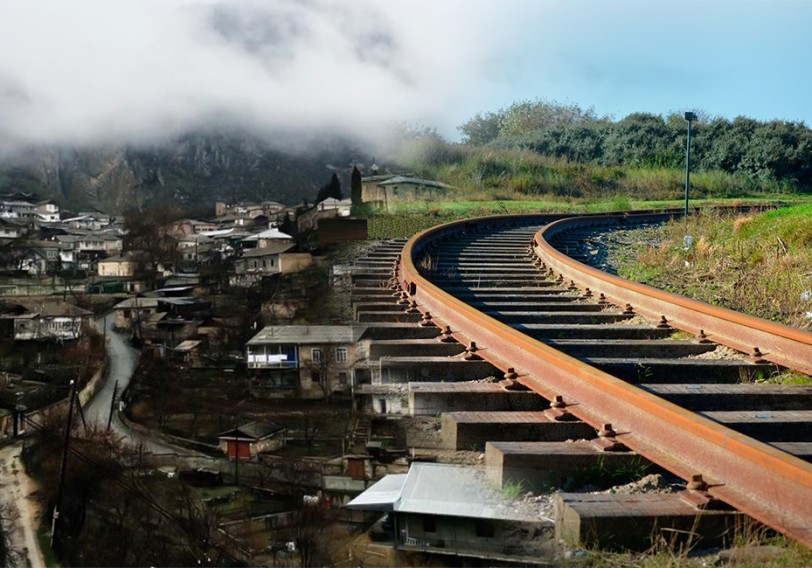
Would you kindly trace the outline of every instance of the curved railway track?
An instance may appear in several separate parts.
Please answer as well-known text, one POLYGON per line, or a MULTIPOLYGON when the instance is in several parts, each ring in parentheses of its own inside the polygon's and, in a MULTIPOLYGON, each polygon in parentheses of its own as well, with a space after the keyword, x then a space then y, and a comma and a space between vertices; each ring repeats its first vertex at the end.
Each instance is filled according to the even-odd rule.
POLYGON ((566 218, 551 216, 509 216, 452 223, 424 231, 407 242, 395 267, 392 283, 402 290, 403 300, 465 346, 470 357, 482 357, 513 379, 546 398, 565 419, 576 417, 594 426, 605 450, 628 447, 688 481, 700 509, 720 500, 810 547, 812 541, 812 388, 756 384, 753 379, 773 373, 777 364, 809 373, 812 369, 812 334, 680 297, 601 272, 561 252, 578 249, 579 233, 596 226, 661 220, 664 214, 652 214, 566 218), (714 354, 718 343, 743 352, 741 357, 719 357, 714 354), (674 339, 677 328, 695 335, 694 339, 674 339))

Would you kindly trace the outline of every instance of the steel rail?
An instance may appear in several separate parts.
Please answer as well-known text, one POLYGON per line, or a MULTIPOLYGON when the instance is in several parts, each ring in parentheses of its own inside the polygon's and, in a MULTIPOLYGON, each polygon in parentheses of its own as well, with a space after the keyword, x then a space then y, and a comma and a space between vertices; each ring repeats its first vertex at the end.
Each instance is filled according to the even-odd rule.
POLYGON ((616 215, 599 218, 577 217, 555 221, 540 230, 535 237, 534 249, 538 257, 550 268, 584 287, 588 287, 596 293, 601 292, 619 304, 630 303, 637 312, 652 318, 666 316, 670 325, 697 334, 701 329, 716 343, 720 343, 749 354, 758 348, 758 357, 807 374, 812 374, 812 333, 677 295, 612 275, 581 263, 567 256, 550 245, 549 239, 559 233, 575 228, 603 225, 618 225, 635 216, 616 215))
MULTIPOLYGON (((436 239, 484 227, 534 222, 541 225, 552 220, 549 216, 503 216, 450 223, 420 232, 406 243, 397 267, 396 279, 422 312, 430 312, 435 324, 448 326, 460 342, 477 341, 478 355, 504 371, 514 368, 523 384, 550 400, 557 395, 563 396, 569 412, 597 428, 610 422, 622 443, 686 480, 699 473, 709 485, 709 493, 792 538, 812 547, 812 465, 664 400, 558 351, 478 311, 440 289, 421 274, 415 263, 436 239)), ((538 234, 534 248, 539 249, 538 234)))

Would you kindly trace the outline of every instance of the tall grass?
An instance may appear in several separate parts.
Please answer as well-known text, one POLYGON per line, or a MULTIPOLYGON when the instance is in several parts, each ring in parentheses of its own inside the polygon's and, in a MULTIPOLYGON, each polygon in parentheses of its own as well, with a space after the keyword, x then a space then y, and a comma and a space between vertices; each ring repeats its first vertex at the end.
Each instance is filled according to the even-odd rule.
POLYGON ((812 205, 802 205, 755 215, 729 216, 709 209, 684 221, 675 221, 665 225, 660 234, 663 243, 658 247, 639 245, 636 257, 622 262, 617 271, 622 275, 682 294, 764 318, 803 328, 812 328, 812 238, 812 205), (693 236, 693 244, 686 251, 683 238, 687 234, 693 236))
MULTIPOLYGON (((486 199, 497 199, 497 195, 530 197, 543 196, 555 196, 569 198, 603 198, 607 196, 626 195, 631 199, 674 199, 684 191, 685 172, 682 168, 650 167, 621 167, 578 163, 546 156, 527 150, 461 146, 436 143, 420 152, 413 150, 403 156, 403 164, 420 176, 439 180, 486 199)), ((720 171, 697 171, 691 175, 691 195, 698 198, 758 197, 778 193, 792 193, 798 190, 788 181, 755 179, 743 174, 730 174, 720 171)))

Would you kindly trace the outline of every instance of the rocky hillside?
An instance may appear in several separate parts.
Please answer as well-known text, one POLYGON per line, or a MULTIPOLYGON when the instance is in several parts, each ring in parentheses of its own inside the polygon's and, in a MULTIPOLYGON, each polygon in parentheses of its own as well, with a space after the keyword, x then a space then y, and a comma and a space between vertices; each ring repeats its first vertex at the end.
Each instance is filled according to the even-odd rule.
POLYGON ((351 160, 363 160, 363 156, 345 143, 334 143, 311 151, 286 153, 260 140, 243 136, 215 135, 190 135, 169 143, 148 147, 111 146, 92 148, 36 148, 11 161, 0 162, 0 191, 13 190, 35 192, 44 198, 54 198, 66 207, 77 209, 96 207, 108 212, 120 212, 130 207, 169 200, 196 213, 212 209, 215 200, 271 200, 291 204, 314 198, 320 186, 325 185, 336 168, 348 195, 348 170, 351 160))

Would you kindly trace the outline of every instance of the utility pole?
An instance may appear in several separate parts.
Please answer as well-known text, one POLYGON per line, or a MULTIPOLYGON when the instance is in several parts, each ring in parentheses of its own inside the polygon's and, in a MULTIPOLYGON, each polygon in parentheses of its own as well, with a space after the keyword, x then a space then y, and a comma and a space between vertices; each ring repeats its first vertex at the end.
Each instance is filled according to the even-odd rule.
POLYGON ((684 118, 688 123, 687 132, 686 155, 685 191, 684 215, 687 221, 689 204, 690 169, 690 153, 691 131, 691 122, 697 118, 694 112, 684 112, 684 118))
POLYGON ((239 438, 238 421, 238 417, 235 416, 234 442, 235 446, 235 486, 239 484, 239 453, 240 455, 239 446, 239 438))
POLYGON ((75 380, 70 380, 70 392, 68 414, 61 460, 60 477, 58 488, 57 499, 53 514, 52 525, 51 548, 61 553, 62 543, 61 525, 60 518, 62 507, 62 502, 66 473, 68 453, 72 422, 73 409, 76 397, 76 389, 75 380))
POLYGON ((111 427, 112 418, 114 411, 118 394, 118 380, 116 380, 114 384, 114 390, 111 399, 110 409, 107 424, 107 431, 109 431, 111 427))

